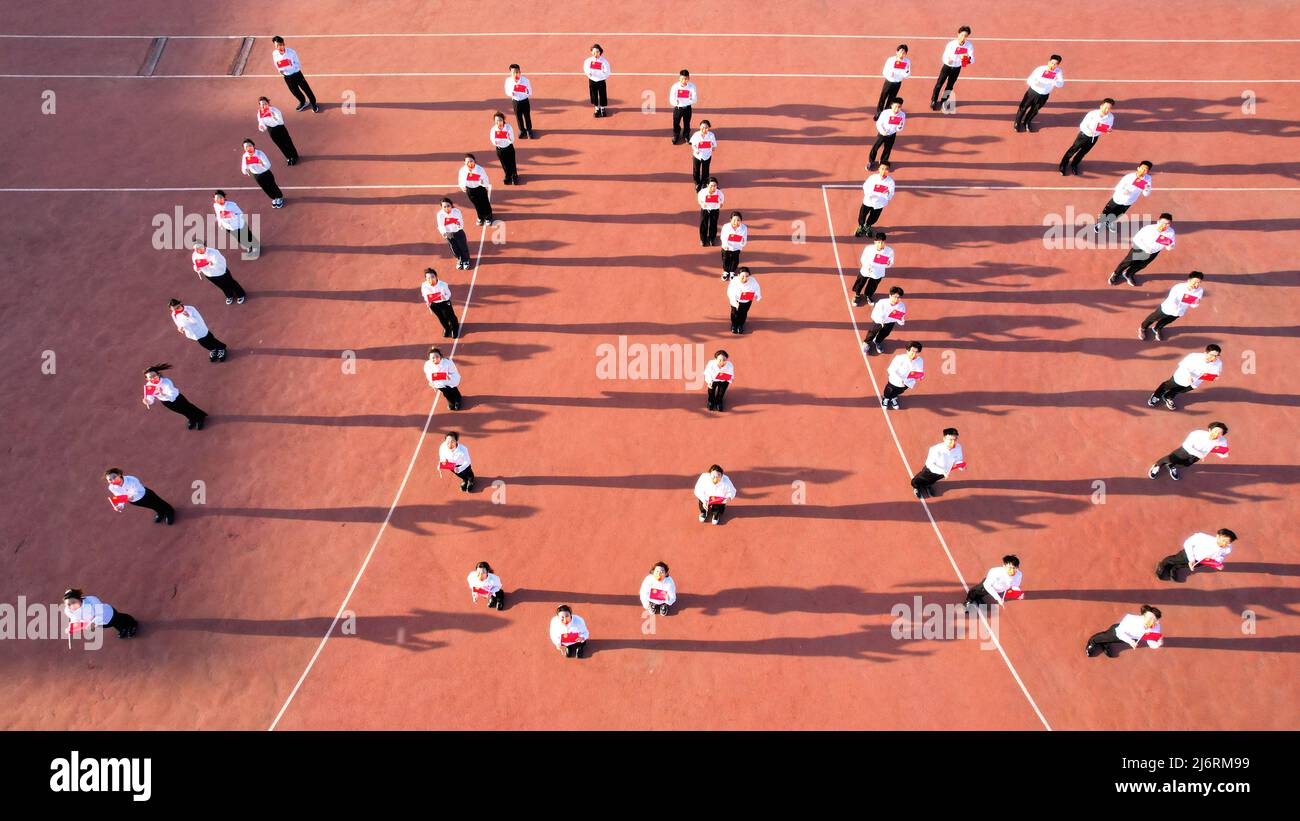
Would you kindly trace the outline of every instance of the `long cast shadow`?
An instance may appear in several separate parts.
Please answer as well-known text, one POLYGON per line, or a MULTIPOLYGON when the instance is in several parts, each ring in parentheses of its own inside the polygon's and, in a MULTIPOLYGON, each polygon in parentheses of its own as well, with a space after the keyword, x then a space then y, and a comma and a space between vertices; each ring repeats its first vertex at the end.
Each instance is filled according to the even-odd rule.
MULTIPOLYGON (((451 613, 416 609, 405 615, 377 616, 356 616, 354 632, 342 632, 336 628, 333 635, 337 641, 357 640, 419 652, 446 646, 445 642, 436 640, 433 635, 450 631, 485 633, 500 629, 509 623, 503 619, 482 613, 451 613)), ((146 629, 150 631, 182 631, 244 636, 299 637, 317 640, 324 636, 333 621, 329 616, 296 619, 261 619, 195 618, 148 620, 146 629)))

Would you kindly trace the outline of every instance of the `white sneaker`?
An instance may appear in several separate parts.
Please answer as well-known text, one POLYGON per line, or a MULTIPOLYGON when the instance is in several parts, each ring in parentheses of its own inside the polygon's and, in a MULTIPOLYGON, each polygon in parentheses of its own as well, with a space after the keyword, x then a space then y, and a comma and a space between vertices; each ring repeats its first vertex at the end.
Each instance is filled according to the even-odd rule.
POLYGON ((699 521, 702 523, 706 521, 706 515, 704 514, 700 514, 699 517, 699 521))
POLYGON ((896 410, 900 409, 899 401, 895 398, 890 400, 891 409, 896 410))

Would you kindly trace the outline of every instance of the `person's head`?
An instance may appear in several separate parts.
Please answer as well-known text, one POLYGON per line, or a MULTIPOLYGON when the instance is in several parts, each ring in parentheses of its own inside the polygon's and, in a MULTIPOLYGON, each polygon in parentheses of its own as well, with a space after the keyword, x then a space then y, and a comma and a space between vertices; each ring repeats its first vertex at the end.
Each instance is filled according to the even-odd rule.
POLYGON ((117 485, 123 483, 124 473, 121 468, 111 467, 104 471, 104 477, 109 484, 117 485))
POLYGON ((498 111, 494 113, 494 123, 497 128, 502 128, 505 123, 505 116, 503 112, 498 111))
POLYGON ((434 346, 429 348, 428 353, 428 359, 435 363, 441 361, 443 355, 439 347, 434 346))
POLYGON ((67 610, 71 612, 77 612, 83 603, 84 595, 81 589, 75 588, 70 588, 64 591, 62 598, 63 602, 67 610))
POLYGON ((254 141, 250 139, 245 139, 243 142, 243 147, 244 151, 251 154, 256 150, 254 141))
POLYGON ((1171 224, 1173 220, 1173 215, 1169 212, 1163 212, 1159 215, 1158 222, 1158 226, 1160 230, 1163 230, 1171 224))
POLYGON ((521 75, 521 68, 518 64, 511 63, 508 69, 512 76, 516 79, 521 75))
POLYGON ((667 564, 661 561, 654 564, 651 572, 655 579, 661 581, 669 575, 669 568, 667 564))
POLYGON ((688 83, 690 74, 688 70, 682 69, 679 73, 679 82, 681 85, 685 85, 688 83))
POLYGON ((891 108, 894 113, 898 113, 901 109, 904 102, 903 98, 899 97, 895 97, 891 103, 891 108))
POLYGON ((708 189, 710 193, 716 193, 719 185, 719 180, 715 177, 710 177, 708 180, 708 189))
POLYGON ((1193 271, 1188 274, 1187 283, 1188 287, 1194 289, 1200 287, 1204 279, 1203 273, 1199 271, 1193 271))
POLYGON ((943 440, 946 445, 950 449, 956 446, 960 434, 956 428, 945 428, 943 431, 943 440))
POLYGON ((453 206, 453 203, 451 199, 445 197, 441 199, 441 207, 444 212, 450 212, 453 206))
POLYGON ((566 605, 561 605, 557 607, 556 612, 557 616, 563 624, 569 624, 572 619, 572 612, 570 607, 566 605))
POLYGON ((737 211, 733 211, 730 217, 730 222, 732 226, 739 226, 743 218, 742 212, 737 211))
POLYGON ((147 367, 144 371, 144 376, 149 382, 154 383, 159 382, 161 373, 171 368, 170 364, 164 362, 147 367))
POLYGON ((714 483, 719 483, 724 474, 723 468, 719 465, 715 464, 710 466, 709 471, 709 475, 714 483))
POLYGON ((476 164, 476 157, 472 154, 466 154, 464 157, 464 162, 465 166, 469 168, 473 168, 476 164))
POLYGON ((1205 347, 1206 361, 1211 363, 1219 359, 1222 354, 1222 350, 1220 346, 1216 344, 1210 344, 1205 347))
POLYGON ((285 42, 282 36, 277 35, 272 37, 272 42, 277 51, 282 52, 285 50, 285 42))
POLYGON ((916 359, 920 354, 923 348, 922 343, 913 341, 908 344, 906 350, 909 359, 916 359))
POLYGON ((889 177, 892 167, 891 163, 887 161, 881 161, 878 166, 878 172, 881 177, 889 177))
POLYGON ((1213 421, 1207 428, 1211 439, 1216 439, 1228 434, 1228 426, 1224 423, 1220 421, 1213 421))
POLYGON ((1144 622, 1147 627, 1151 627, 1158 623, 1162 615, 1161 611, 1156 607, 1149 605, 1143 605, 1140 610, 1140 614, 1144 617, 1144 622))
POLYGON ((904 290, 898 286, 892 286, 889 291, 889 300, 890 304, 897 304, 904 295, 904 290))
POLYGON ((725 350, 721 349, 716 351, 714 355, 715 361, 720 368, 725 365, 729 359, 729 353, 725 350))
POLYGON ((964 25, 957 30, 957 38, 958 42, 964 43, 971 33, 971 27, 964 25))
POLYGON ((739 278, 742 283, 747 282, 751 275, 751 270, 747 267, 739 267, 737 273, 739 278))
POLYGON ((226 193, 222 190, 216 190, 213 195, 213 199, 216 204, 224 204, 226 200, 226 193))
POLYGON ((603 49, 598 43, 591 45, 591 55, 593 58, 603 56, 603 49))
POLYGON ((258 98, 259 108, 266 108, 270 106, 269 98, 263 96, 258 98))
POLYGON ((700 122, 699 127, 699 131, 702 133, 707 133, 711 128, 711 122, 706 119, 700 122))
POLYGON ((1020 560, 1015 554, 1009 554, 1002 557, 1002 565, 1006 572, 1010 576, 1014 576, 1018 570, 1020 565, 1020 560))
POLYGON ((199 254, 206 254, 206 244, 202 241, 196 241, 192 246, 193 251, 199 254))
POLYGON ((475 569, 479 579, 486 579, 487 575, 492 573, 493 571, 489 563, 485 561, 481 561, 476 564, 475 569))
POLYGON ((1141 177, 1151 172, 1153 168, 1153 163, 1149 160, 1143 160, 1138 165, 1136 171, 1137 175, 1141 177))
POLYGON ((178 314, 184 311, 184 304, 179 300, 174 298, 169 300, 168 306, 170 311, 175 314, 178 314))
POLYGON ((1052 54, 1049 59, 1048 65, 1049 69, 1053 70, 1057 68, 1062 61, 1062 57, 1058 54, 1052 54))
POLYGON ((879 250, 883 249, 887 238, 886 232, 877 232, 874 237, 875 247, 879 250))
POLYGON ((432 285, 438 283, 438 276, 436 270, 433 268, 429 267, 424 270, 425 281, 432 285))
POLYGON ((459 443, 459 433, 455 431, 450 431, 445 434, 444 444, 449 448, 456 448, 459 443))
POLYGON ((1226 528, 1220 528, 1216 534, 1216 539, 1218 546, 1225 547, 1237 540, 1238 536, 1234 531, 1226 528))
POLYGON ((896 56, 898 59, 902 59, 906 57, 909 51, 908 44, 899 44, 896 48, 896 56))
POLYGON ((1114 99, 1108 97, 1103 99, 1100 106, 1100 110, 1103 116, 1111 112, 1111 111, 1115 105, 1114 99))

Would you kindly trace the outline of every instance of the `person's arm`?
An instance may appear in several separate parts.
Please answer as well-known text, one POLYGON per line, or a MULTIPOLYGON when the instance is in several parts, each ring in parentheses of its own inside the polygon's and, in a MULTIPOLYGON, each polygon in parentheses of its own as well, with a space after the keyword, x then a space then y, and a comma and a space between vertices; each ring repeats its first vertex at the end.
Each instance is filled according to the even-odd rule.
POLYGON ((644 609, 651 610, 651 602, 649 595, 652 588, 652 576, 646 576, 640 588, 639 597, 644 609))

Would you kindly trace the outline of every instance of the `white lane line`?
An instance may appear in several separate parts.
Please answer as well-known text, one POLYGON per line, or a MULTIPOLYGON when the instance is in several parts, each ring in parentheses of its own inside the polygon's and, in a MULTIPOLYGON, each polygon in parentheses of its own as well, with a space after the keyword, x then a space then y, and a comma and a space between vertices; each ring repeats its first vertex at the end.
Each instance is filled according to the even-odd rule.
MULTIPOLYGON (((167 79, 260 79, 280 78, 279 74, 181 74, 143 76, 119 74, 65 74, 9 73, 0 75, 2 79, 116 79, 154 80, 167 79)), ((1109 79, 1079 78, 1071 77, 1070 82, 1076 84, 1143 84, 1224 84, 1237 85, 1300 84, 1300 78, 1228 79, 1115 78, 1109 79)), ((402 72, 339 72, 325 73, 312 71, 310 78, 373 78, 482 77, 499 79, 505 75, 500 72, 444 72, 424 71, 402 72)), ((821 79, 880 80, 880 74, 772 73, 697 72, 692 77, 727 78, 821 79)), ((962 82, 1008 82, 1025 83, 1025 77, 997 77, 963 76, 962 82)), ((678 71, 657 72, 621 72, 618 77, 656 77, 669 78, 678 76, 678 71)), ((529 76, 582 78, 582 72, 530 72, 529 76)), ((935 80, 937 75, 910 75, 913 80, 935 80)))
MULTIPOLYGON (((288 39, 435 38, 572 36, 585 38, 610 37, 652 37, 730 39, 751 38, 774 39, 882 40, 903 42, 908 40, 945 42, 953 38, 951 34, 937 35, 898 34, 882 35, 858 34, 698 32, 675 33, 661 32, 489 32, 461 32, 289 34, 280 35, 288 39)), ((1079 43, 1211 44, 1262 43, 1292 44, 1300 43, 1300 39, 1234 38, 1202 39, 1176 38, 1137 38, 1133 39, 1050 37, 981 37, 971 39, 982 42, 1079 43)), ((151 39, 160 35, 34 34, 0 34, 1 39, 151 39)), ((164 35, 172 39, 240 39, 247 35, 164 35)), ((272 34, 257 34, 252 36, 270 38, 272 34)))
MULTIPOLYGON (((826 186, 822 186, 822 194, 828 222, 828 227, 845 302, 851 321, 855 342, 871 382, 878 406, 882 395, 871 367, 869 358, 857 340, 861 337, 840 258, 826 186)), ((987 622, 983 610, 977 610, 988 635, 992 640, 1011 674, 1045 729, 1051 731, 1051 727, 1028 690, 1002 645, 996 631, 987 622)), ((969 588, 925 499, 919 499, 929 522, 964 591, 969 592, 969 588)), ((910 481, 912 474, 907 458, 887 410, 882 407, 878 407, 885 421, 903 465, 905 474, 910 481)))
MULTIPOLYGON (((217 190, 234 191, 255 191, 261 189, 257 186, 223 186, 215 185, 207 187, 176 187, 94 188, 0 188, 0 193, 141 193, 213 191, 217 190)), ((317 190, 423 190, 458 189, 457 185, 452 184, 442 185, 420 184, 378 185, 332 185, 280 186, 284 190, 312 191, 317 190)))
MULTIPOLYGON (((349 603, 377 549, 395 510, 406 488, 423 445, 436 410, 441 393, 436 391, 434 398, 402 480, 378 532, 358 571, 341 603, 335 616, 308 663, 268 729, 274 731, 299 691, 348 607, 349 603)), ((461 313, 461 325, 464 326, 482 259, 482 253, 488 228, 484 227, 481 235, 473 271, 461 313)), ((453 340, 449 357, 454 359, 460 338, 453 340)))

